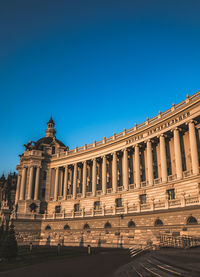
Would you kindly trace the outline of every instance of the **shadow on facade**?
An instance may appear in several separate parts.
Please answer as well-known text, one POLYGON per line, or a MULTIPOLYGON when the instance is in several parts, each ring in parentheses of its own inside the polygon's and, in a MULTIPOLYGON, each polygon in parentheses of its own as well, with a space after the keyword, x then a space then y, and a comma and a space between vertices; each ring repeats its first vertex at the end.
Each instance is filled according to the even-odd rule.
POLYGON ((85 246, 84 245, 84 239, 82 234, 79 245, 81 247, 85 246))
POLYGON ((50 240, 51 242, 50 238, 50 234, 47 238, 46 242, 46 246, 50 246, 50 240))

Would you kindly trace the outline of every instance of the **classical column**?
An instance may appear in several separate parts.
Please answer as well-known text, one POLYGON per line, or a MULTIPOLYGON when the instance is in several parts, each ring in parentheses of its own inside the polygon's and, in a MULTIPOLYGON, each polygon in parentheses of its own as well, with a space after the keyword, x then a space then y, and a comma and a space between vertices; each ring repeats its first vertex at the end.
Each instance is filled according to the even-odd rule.
POLYGON ((175 158, 176 170, 177 178, 180 179, 182 178, 182 165, 181 148, 180 144, 179 129, 177 128, 175 128, 173 132, 174 134, 174 146, 175 158))
POLYGON ((85 198, 86 196, 86 189, 87 175, 87 163, 85 160, 83 163, 83 174, 82 189, 82 197, 85 198))
POLYGON ((34 196, 34 200, 38 200, 39 186, 40 172, 40 167, 37 167, 36 170, 36 176, 35 187, 34 196))
POLYGON ((102 190, 103 194, 106 194, 107 183, 106 176, 106 156, 103 156, 102 161, 102 190))
POLYGON ((65 168, 64 182, 63 195, 63 199, 65 200, 67 195, 67 191, 68 177, 68 165, 66 165, 65 168))
POLYGON ((162 182, 167 182, 167 175, 168 177, 167 170, 167 162, 166 153, 165 138, 164 134, 161 134, 160 137, 160 156, 161 166, 161 170, 162 182))
POLYGON ((57 201, 58 194, 59 182, 59 167, 58 167, 54 170, 56 171, 55 174, 55 180, 54 195, 54 201, 57 201))
POLYGON ((128 177, 128 154, 127 149, 124 149, 123 152, 123 186, 125 190, 128 190, 128 184, 129 186, 128 177))
POLYGON ((77 198, 76 197, 77 191, 77 163, 74 164, 74 169, 73 184, 73 199, 77 198))
POLYGON ((96 158, 93 159, 92 175, 92 195, 95 196, 96 196, 96 185, 97 181, 96 170, 96 158))
POLYGON ((20 190, 20 196, 19 200, 24 200, 25 189, 26 177, 26 173, 27 169, 25 166, 22 171, 22 178, 20 190))
POLYGON ((195 125, 193 120, 192 119, 189 123, 189 136, 190 146, 191 156, 192 168, 193 174, 198 174, 199 172, 199 166, 198 153, 197 142, 196 138, 195 125))
POLYGON ((140 188, 140 181, 141 183, 140 176, 140 160, 139 149, 139 145, 136 145, 135 148, 135 174, 136 172, 135 177, 136 177, 135 180, 136 188, 140 188))
POLYGON ((21 175, 18 175, 17 184, 16 192, 15 199, 15 204, 18 202, 20 189, 21 181, 21 175))
POLYGON ((115 151, 113 154, 112 169, 112 183, 113 181, 112 187, 114 194, 117 190, 117 155, 115 151))
POLYGON ((152 144, 150 140, 147 140, 147 163, 148 175, 148 179, 149 185, 153 185, 153 181, 154 177, 153 172, 153 164, 152 149, 152 144))
POLYGON ((34 166, 30 167, 30 173, 29 180, 28 191, 27 200, 31 200, 32 196, 33 181, 33 175, 34 167, 32 167, 34 166))

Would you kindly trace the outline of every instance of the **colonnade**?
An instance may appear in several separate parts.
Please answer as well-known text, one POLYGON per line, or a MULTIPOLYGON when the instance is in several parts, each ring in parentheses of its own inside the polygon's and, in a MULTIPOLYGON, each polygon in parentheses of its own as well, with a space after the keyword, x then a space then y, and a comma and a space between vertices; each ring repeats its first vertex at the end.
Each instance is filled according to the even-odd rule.
MULTIPOLYGON (((140 154, 141 146, 146 148, 146 169, 147 175, 145 179, 145 185, 154 185, 155 181, 154 171, 153 152, 152 154, 153 149, 152 144, 155 139, 148 139, 141 144, 137 144, 131 147, 127 147, 103 156, 79 163, 75 163, 72 165, 66 165, 64 171, 64 180, 62 186, 62 190, 58 193, 60 185, 59 182, 60 167, 55 167, 55 179, 53 200, 56 201, 59 195, 63 200, 71 196, 74 200, 78 197, 86 198, 87 194, 87 180, 91 178, 91 191, 89 191, 89 195, 95 196, 101 194, 105 195, 108 192, 115 192, 123 190, 125 191, 129 190, 130 185, 134 185, 134 188, 140 188, 142 180, 141 167, 141 156, 140 154), (87 167, 88 162, 92 165, 90 177, 88 176, 87 167), (131 172, 130 167, 130 162, 131 158, 133 163, 134 172, 131 172), (80 182, 82 186, 81 193, 77 189, 80 182), (134 175, 134 181, 131 182, 130 174, 134 175), (81 170, 81 176, 77 174, 80 168, 81 170), (97 185, 101 184, 101 189, 97 189, 97 185), (134 159, 132 158, 130 153, 134 153, 134 159), (70 170, 72 174, 68 174, 70 170)), ((194 121, 190 121, 188 124, 191 161, 192 174, 199 174, 199 163, 198 152, 194 121)), ((174 142, 175 174, 175 178, 180 180, 183 176, 183 171, 180 138, 180 129, 175 127, 172 131, 174 142)), ((160 182, 165 183, 168 181, 168 171, 166 147, 166 134, 161 134, 158 138, 157 136, 159 146, 160 174, 160 182)))
MULTIPOLYGON (((55 167, 55 179, 50 181, 53 187, 53 194, 50 195, 55 202, 58 198, 65 199, 71 198, 75 199, 78 197, 94 196, 107 193, 121 191, 127 191, 131 188, 139 188, 147 185, 151 186, 154 185, 157 178, 155 175, 155 163, 153 155, 153 145, 155 140, 159 149, 159 166, 157 162, 157 172, 159 167, 159 182, 166 183, 169 179, 166 145, 166 138, 170 132, 162 134, 158 137, 146 140, 133 146, 127 147, 99 157, 72 164, 67 164, 63 167, 55 167), (142 158, 141 153, 145 148, 146 156, 142 158), (59 177, 62 169, 62 178, 59 177)), ((40 168, 33 165, 23 166, 19 173, 16 192, 16 202, 19 200, 39 200, 39 192, 41 187, 40 172, 40 168)), ((195 126, 195 122, 192 120, 187 123, 189 135, 189 143, 191 162, 191 170, 193 174, 199 174, 199 160, 195 126)), ((173 143, 175 175, 174 179, 181 179, 183 176, 183 168, 180 138, 180 128, 174 128, 171 132, 173 139, 173 143)))
POLYGON ((34 200, 38 200, 39 198, 39 194, 40 174, 40 167, 30 166, 31 167, 24 166, 22 169, 21 174, 18 175, 17 187, 16 190, 15 203, 17 203, 19 199, 20 200, 30 200, 33 198, 34 200), (28 176, 28 169, 29 171, 29 179, 28 176), (35 169, 35 173, 34 171, 35 169), (34 188, 34 192, 33 190, 34 188))

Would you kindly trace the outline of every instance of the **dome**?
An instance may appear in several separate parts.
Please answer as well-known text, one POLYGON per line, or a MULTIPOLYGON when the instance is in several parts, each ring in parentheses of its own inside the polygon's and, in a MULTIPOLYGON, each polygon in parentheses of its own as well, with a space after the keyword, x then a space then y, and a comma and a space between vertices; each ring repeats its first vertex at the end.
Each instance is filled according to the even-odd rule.
POLYGON ((62 147, 66 147, 63 143, 56 138, 54 137, 44 137, 40 139, 35 143, 37 146, 38 147, 43 144, 49 144, 49 145, 53 143, 51 142, 55 142, 54 141, 60 145, 62 147))

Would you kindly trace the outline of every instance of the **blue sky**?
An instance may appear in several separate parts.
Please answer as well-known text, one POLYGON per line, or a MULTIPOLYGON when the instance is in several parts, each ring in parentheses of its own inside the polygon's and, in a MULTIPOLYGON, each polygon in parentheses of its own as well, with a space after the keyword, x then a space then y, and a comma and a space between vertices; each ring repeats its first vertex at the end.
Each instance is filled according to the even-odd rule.
POLYGON ((140 123, 148 117, 156 115, 159 110, 163 111, 169 108, 173 102, 177 103, 183 100, 187 94, 193 94, 200 89, 200 16, 200 1, 168 0, 155 1, 151 0, 100 0, 67 0, 63 1, 41 0, 18 1, 0 0, 0 116, 1 120, 0 135, 0 174, 14 171, 19 159, 18 155, 24 151, 23 144, 31 140, 37 140, 45 135, 46 124, 51 114, 56 122, 57 138, 61 140, 71 148, 98 140, 133 126, 135 122, 140 123))

